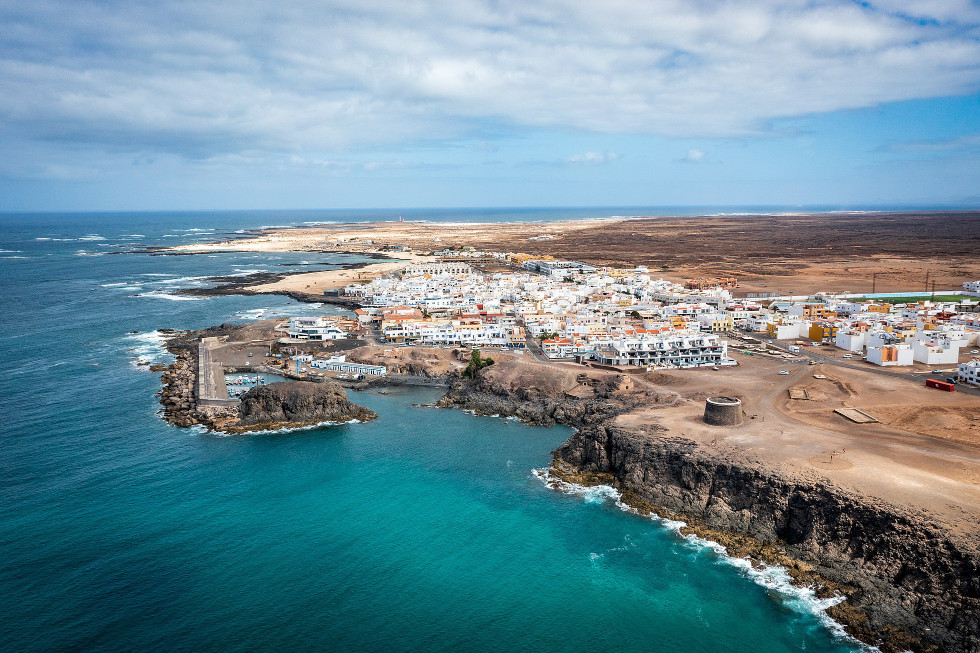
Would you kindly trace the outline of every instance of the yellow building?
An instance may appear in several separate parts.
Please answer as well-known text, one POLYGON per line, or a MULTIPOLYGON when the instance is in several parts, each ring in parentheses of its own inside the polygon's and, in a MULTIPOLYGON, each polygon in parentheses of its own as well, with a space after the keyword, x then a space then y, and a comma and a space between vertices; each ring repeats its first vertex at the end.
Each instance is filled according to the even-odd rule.
POLYGON ((835 340, 839 327, 838 323, 834 322, 813 322, 810 327, 808 336, 811 340, 819 342, 830 341, 835 340))
POLYGON ((824 304, 815 304, 811 305, 807 305, 803 307, 803 315, 804 319, 824 319, 832 317, 836 317, 836 313, 824 304))
POLYGON ((718 315, 713 317, 710 323, 711 332, 719 332, 734 331, 734 318, 729 315, 718 315))

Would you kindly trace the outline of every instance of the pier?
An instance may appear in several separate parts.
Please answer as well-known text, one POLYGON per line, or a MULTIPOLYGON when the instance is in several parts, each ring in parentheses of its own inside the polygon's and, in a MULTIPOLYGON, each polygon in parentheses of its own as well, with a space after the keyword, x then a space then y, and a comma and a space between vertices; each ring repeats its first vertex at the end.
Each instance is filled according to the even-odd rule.
POLYGON ((198 352, 197 402, 199 406, 234 406, 239 404, 239 399, 229 397, 225 382, 223 364, 213 361, 212 348, 222 342, 218 337, 206 337, 201 339, 198 352))

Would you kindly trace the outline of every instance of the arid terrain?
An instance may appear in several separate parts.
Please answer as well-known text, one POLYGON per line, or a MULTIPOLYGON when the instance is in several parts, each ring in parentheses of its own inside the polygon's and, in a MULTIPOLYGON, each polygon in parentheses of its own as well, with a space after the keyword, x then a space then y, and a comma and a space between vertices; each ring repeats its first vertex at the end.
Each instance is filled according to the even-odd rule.
MULTIPOLYGON (((738 293, 757 292, 804 294, 817 291, 838 292, 878 292, 958 288, 962 281, 980 278, 980 213, 969 211, 947 212, 865 213, 638 218, 537 223, 434 223, 387 222, 321 226, 314 228, 268 230, 252 238, 205 246, 187 246, 185 252, 211 249, 379 251, 386 246, 407 245, 418 253, 456 246, 471 246, 482 250, 537 253, 613 266, 644 265, 665 278, 678 281, 693 277, 736 276, 739 281, 738 293)), ((357 272, 303 274, 256 290, 271 291, 289 287, 297 291, 320 291, 358 279, 357 272)), ((370 272, 384 272, 389 266, 381 263, 370 272)), ((397 253, 393 256, 411 261, 413 254, 397 253)))

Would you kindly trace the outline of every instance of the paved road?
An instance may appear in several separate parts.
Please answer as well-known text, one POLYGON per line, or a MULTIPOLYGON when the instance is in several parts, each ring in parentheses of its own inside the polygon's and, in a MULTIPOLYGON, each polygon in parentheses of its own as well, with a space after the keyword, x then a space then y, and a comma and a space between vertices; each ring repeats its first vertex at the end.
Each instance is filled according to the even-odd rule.
POLYGON ((222 365, 213 361, 211 347, 218 343, 208 338, 203 338, 199 344, 198 389, 198 401, 217 401, 226 402, 231 401, 227 393, 222 365))
POLYGON ((532 355, 537 361, 544 362, 553 362, 548 357, 543 354, 539 341, 529 335, 526 335, 526 351, 532 355))

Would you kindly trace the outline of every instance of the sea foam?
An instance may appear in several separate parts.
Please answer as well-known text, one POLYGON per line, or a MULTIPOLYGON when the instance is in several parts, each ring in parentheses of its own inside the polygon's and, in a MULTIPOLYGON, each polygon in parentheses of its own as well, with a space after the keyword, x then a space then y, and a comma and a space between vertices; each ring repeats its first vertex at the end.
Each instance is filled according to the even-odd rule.
MULTIPOLYGON (((687 523, 651 515, 651 520, 674 533, 681 539, 684 546, 710 551, 716 555, 720 563, 733 567, 741 575, 772 592, 780 603, 796 612, 813 616, 843 642, 869 653, 880 653, 879 649, 863 643, 849 636, 841 625, 826 614, 827 609, 846 600, 842 595, 820 600, 812 587, 798 587, 792 583, 792 578, 783 566, 761 564, 756 566, 747 558, 731 557, 723 545, 691 534, 685 535, 680 532, 687 523)), ((610 485, 583 486, 552 477, 549 469, 532 469, 532 474, 549 488, 568 495, 581 496, 584 503, 601 504, 612 500, 622 511, 639 514, 637 510, 624 503, 620 492, 610 485)))

